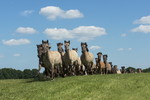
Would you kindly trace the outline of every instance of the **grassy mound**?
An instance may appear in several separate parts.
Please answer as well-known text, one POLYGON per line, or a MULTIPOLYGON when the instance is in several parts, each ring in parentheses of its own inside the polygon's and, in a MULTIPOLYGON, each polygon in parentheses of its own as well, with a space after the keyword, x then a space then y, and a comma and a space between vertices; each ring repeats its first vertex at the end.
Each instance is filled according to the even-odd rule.
POLYGON ((33 81, 32 79, 28 80, 21 80, 17 79, 13 80, 0 80, 0 100, 149 100, 150 98, 149 93, 150 95, 150 74, 146 74, 142 73, 143 74, 132 74, 112 75, 96 75, 82 76, 78 76, 62 78, 58 78, 52 81, 33 81))

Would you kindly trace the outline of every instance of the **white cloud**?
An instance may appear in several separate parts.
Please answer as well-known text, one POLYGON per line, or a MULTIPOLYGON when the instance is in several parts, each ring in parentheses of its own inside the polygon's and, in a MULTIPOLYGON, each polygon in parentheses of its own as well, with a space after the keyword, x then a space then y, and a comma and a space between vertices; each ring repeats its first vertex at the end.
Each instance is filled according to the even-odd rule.
POLYGON ((17 53, 15 54, 13 54, 13 56, 18 57, 22 55, 17 53))
POLYGON ((124 51, 124 48, 119 48, 116 50, 120 51, 124 51))
POLYGON ((136 24, 150 24, 150 15, 146 16, 144 16, 139 19, 134 21, 133 23, 136 24))
POLYGON ((137 32, 150 33, 150 25, 141 25, 131 30, 133 32, 137 32))
POLYGON ((80 26, 76 28, 75 28, 72 30, 68 30, 64 28, 58 28, 60 29, 54 28, 49 28, 45 29, 44 33, 50 38, 55 40, 70 39, 76 38, 77 40, 82 41, 87 41, 99 36, 105 35, 106 33, 105 29, 101 27, 91 26, 80 26))
POLYGON ((128 48, 129 51, 133 50, 131 49, 133 48, 128 48))
POLYGON ((127 35, 128 34, 124 33, 120 35, 123 37, 126 37, 127 35))
POLYGON ((73 34, 71 34, 69 30, 61 28, 60 29, 54 28, 49 28, 45 29, 44 33, 49 37, 55 40, 69 39, 70 39, 74 37, 73 34))
POLYGON ((101 47, 99 46, 92 46, 88 49, 95 50, 101 49, 101 47))
POLYGON ((54 20, 58 18, 70 19, 75 18, 80 18, 84 16, 79 10, 75 9, 76 10, 73 9, 65 11, 58 7, 54 6, 46 6, 48 7, 41 8, 39 12, 39 14, 40 14, 47 17, 49 20, 54 20))
POLYGON ((131 48, 118 48, 117 51, 128 51, 126 50, 130 51, 133 49, 131 48))
POLYGON ((34 34, 38 32, 33 28, 29 27, 28 27, 20 27, 16 29, 16 32, 24 34, 34 34))
POLYGON ((5 40, 1 41, 3 42, 3 44, 11 46, 16 45, 22 45, 29 44, 31 42, 27 39, 22 39, 14 40, 16 39, 12 39, 8 40, 7 41, 5 40))
POLYGON ((33 13, 35 11, 31 10, 26 10, 22 12, 21 15, 23 16, 27 16, 33 13))
POLYGON ((65 18, 69 18, 70 19, 75 18, 79 18, 83 17, 83 15, 80 11, 76 9, 77 10, 70 10, 66 11, 64 15, 61 17, 65 18))
POLYGON ((78 40, 81 41, 87 41, 99 36, 106 35, 106 33, 105 29, 101 27, 91 26, 80 26, 76 28, 71 31, 78 36, 78 40))

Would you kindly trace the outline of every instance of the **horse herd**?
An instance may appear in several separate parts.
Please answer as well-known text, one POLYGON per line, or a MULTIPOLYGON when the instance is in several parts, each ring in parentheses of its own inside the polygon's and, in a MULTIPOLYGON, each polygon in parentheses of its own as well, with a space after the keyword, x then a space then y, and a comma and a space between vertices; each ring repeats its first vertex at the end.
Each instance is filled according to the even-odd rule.
POLYGON ((77 52, 78 49, 76 48, 72 48, 72 50, 70 50, 70 41, 64 41, 64 44, 65 52, 63 48, 63 43, 57 43, 57 51, 51 51, 51 45, 50 47, 49 42, 47 39, 46 41, 42 40, 42 44, 38 45, 37 44, 37 49, 39 61, 39 73, 42 66, 43 68, 44 66, 46 77, 49 78, 54 79, 54 77, 61 76, 63 77, 73 75, 79 75, 98 74, 108 74, 119 73, 117 74, 125 73, 125 69, 123 66, 121 71, 117 69, 117 65, 113 66, 112 63, 113 62, 107 62, 108 55, 104 55, 100 52, 97 53, 97 57, 96 59, 90 51, 89 53, 88 44, 85 42, 81 42, 81 47, 82 53, 80 57, 79 56, 77 52), (94 58, 95 59, 96 65, 94 62, 94 58), (103 61, 100 59, 103 58, 103 61))

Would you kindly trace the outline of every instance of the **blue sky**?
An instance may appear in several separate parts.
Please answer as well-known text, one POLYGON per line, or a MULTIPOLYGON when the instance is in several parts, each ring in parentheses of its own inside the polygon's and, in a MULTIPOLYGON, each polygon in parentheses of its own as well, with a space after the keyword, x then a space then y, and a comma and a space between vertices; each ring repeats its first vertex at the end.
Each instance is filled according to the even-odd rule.
POLYGON ((52 47, 52 50, 56 50, 56 43, 61 42, 65 40, 71 40, 71 47, 69 48, 75 47, 79 48, 78 54, 81 55, 80 44, 82 42, 87 42, 91 52, 96 56, 96 53, 100 51, 104 54, 108 54, 108 61, 112 61, 114 65, 118 65, 119 69, 122 66, 132 66, 138 68, 145 68, 150 67, 149 61, 150 57, 150 45, 149 47, 150 39, 150 0, 1 0, 0 3, 0 13, 1 11, 0 20, 0 68, 9 67, 23 70, 29 68, 38 68, 38 64, 37 51, 36 44, 40 44, 42 40, 46 40, 48 39, 52 47))

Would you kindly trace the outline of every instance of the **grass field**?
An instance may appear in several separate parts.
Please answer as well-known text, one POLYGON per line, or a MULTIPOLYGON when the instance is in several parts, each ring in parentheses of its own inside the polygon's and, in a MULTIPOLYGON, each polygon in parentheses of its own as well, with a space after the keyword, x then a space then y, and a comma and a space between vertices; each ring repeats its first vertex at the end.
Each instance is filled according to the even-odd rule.
POLYGON ((150 74, 147 74, 144 73, 140 74, 132 74, 112 75, 96 75, 82 76, 78 76, 62 78, 58 78, 53 81, 40 81, 42 82, 36 81, 32 81, 32 79, 25 80, 14 79, 16 80, 0 80, 0 100, 150 100, 150 74))

